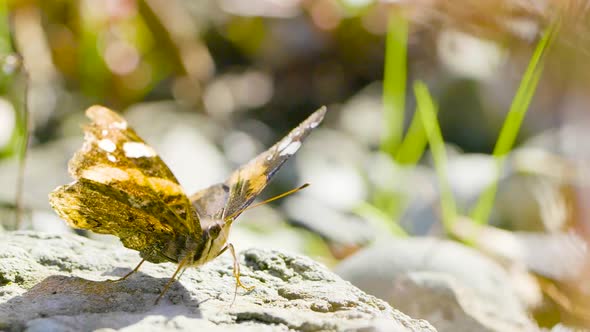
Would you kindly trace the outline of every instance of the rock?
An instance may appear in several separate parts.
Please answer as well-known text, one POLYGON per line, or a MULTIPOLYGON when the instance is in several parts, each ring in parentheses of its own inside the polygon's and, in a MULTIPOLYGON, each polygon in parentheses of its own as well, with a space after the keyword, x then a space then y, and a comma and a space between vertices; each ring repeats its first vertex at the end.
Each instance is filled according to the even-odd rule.
POLYGON ((554 280, 571 282, 580 278, 584 273, 588 260, 588 245, 582 237, 574 232, 554 233, 550 234, 537 232, 512 232, 485 225, 476 225, 472 222, 459 219, 453 226, 453 234, 459 238, 467 240, 482 251, 505 262, 525 267, 529 270, 544 277, 554 280))
POLYGON ((304 195, 289 197, 282 206, 293 222, 319 235, 331 244, 342 246, 353 246, 357 247, 369 243, 375 236, 375 231, 363 220, 357 216, 341 212, 304 195))
POLYGON ((324 240, 318 235, 301 227, 294 227, 285 221, 285 218, 279 209, 272 208, 270 205, 263 205, 253 209, 247 210, 241 214, 237 223, 232 228, 231 238, 233 242, 241 248, 246 248, 255 247, 259 249, 270 249, 279 248, 290 253, 298 254, 316 258, 322 258, 329 257, 330 253, 324 240))
POLYGON ((460 205, 468 205, 478 198, 480 194, 496 181, 498 181, 498 176, 502 178, 506 175, 502 174, 498 175, 497 167, 497 161, 491 156, 484 154, 465 153, 461 154, 450 154, 447 166, 447 176, 454 195, 460 205))
POLYGON ((243 283, 256 287, 250 293, 240 289, 233 305, 234 285, 231 256, 225 255, 202 267, 187 269, 179 282, 175 282, 157 306, 154 301, 175 269, 175 265, 145 263, 138 272, 125 281, 114 283, 104 281, 125 275, 139 260, 137 253, 121 246, 98 242, 74 235, 64 235, 30 232, 0 233, 0 330, 17 331, 87 331, 91 330, 112 331, 178 331, 182 330, 239 331, 435 331, 427 322, 412 319, 372 296, 368 295, 332 273, 311 259, 270 250, 250 249, 240 254, 243 283))
POLYGON ((533 331, 537 328, 528 317, 524 304, 517 297, 507 273, 495 262, 474 250, 453 242, 431 238, 407 238, 377 244, 357 253, 341 263, 336 270, 338 274, 363 290, 386 300, 393 306, 411 315, 427 320, 440 331, 533 331))
POLYGON ((399 307, 417 316, 430 319, 439 331, 453 331, 457 332, 482 331, 534 331, 534 325, 526 320, 524 315, 519 319, 513 320, 505 316, 504 310, 489 305, 472 289, 463 285, 461 280, 445 273, 429 272, 412 272, 406 274, 395 281, 394 285, 395 289, 396 302, 405 303, 399 307))
MULTIPOLYGON (((368 158, 364 169, 369 183, 375 192, 373 199, 375 205, 392 217, 389 223, 395 223, 395 216, 401 213, 399 217, 399 223, 407 233, 415 235, 442 234, 440 225, 438 221, 438 214, 437 210, 440 200, 437 188, 436 174, 432 169, 418 165, 402 165, 396 162, 389 156, 380 152, 373 154, 368 158)), ((392 234, 383 233, 388 237, 392 234)))

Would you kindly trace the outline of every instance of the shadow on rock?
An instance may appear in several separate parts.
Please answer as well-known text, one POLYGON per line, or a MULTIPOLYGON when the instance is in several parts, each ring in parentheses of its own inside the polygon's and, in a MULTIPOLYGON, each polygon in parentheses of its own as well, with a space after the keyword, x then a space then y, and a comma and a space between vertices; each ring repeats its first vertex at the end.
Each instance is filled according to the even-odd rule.
MULTIPOLYGON (((34 286, 24 294, 15 297, 0 305, 0 329, 4 329, 18 331, 26 328, 47 327, 46 317, 53 317, 53 323, 56 317, 64 317, 63 322, 70 321, 74 316, 78 327, 81 322, 86 329, 107 328, 119 329, 136 323, 146 317, 156 315, 170 320, 178 316, 182 316, 190 318, 202 318, 201 312, 198 307, 201 301, 191 297, 190 293, 178 282, 173 283, 169 291, 157 306, 154 302, 167 282, 167 278, 155 278, 141 272, 137 272, 128 279, 118 282, 111 282, 106 280, 96 281, 71 276, 55 275, 46 278, 34 286)), ((119 274, 117 268, 114 274, 119 274)))

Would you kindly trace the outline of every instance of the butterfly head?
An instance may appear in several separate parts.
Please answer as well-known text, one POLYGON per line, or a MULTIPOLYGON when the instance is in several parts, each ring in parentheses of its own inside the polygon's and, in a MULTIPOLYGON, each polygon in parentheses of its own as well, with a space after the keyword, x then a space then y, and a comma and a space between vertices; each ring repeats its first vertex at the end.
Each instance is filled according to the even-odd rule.
POLYGON ((208 228, 204 229, 202 235, 203 249, 195 252, 193 263, 196 266, 201 265, 217 257, 224 249, 227 243, 232 220, 223 222, 214 220, 211 220, 208 228))

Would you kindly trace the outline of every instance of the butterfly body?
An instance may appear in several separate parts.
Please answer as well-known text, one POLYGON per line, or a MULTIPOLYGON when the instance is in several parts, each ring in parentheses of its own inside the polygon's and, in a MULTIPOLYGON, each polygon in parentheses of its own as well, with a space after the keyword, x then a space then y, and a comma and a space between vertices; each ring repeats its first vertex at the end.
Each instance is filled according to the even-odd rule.
POLYGON ((85 137, 83 146, 69 162, 68 169, 75 181, 55 189, 49 196, 51 207, 72 227, 119 237, 124 246, 138 251, 143 259, 154 263, 171 262, 184 266, 199 266, 217 257, 228 248, 227 238, 234 219, 251 204, 286 160, 298 150, 303 140, 322 120, 326 112, 325 108, 318 110, 273 146, 231 174, 227 180, 187 196, 172 173, 154 150, 141 139, 122 117, 103 106, 93 106, 85 112, 92 122, 84 127, 85 137))

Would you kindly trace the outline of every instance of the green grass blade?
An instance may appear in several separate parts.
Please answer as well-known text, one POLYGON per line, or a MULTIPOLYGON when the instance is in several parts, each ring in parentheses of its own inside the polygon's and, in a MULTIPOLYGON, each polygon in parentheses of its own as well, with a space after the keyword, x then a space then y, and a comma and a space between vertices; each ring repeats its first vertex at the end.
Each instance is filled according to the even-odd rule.
POLYGON ((403 133, 405 102, 407 70, 407 53, 408 21, 401 15, 396 12, 392 12, 389 18, 386 40, 385 61, 383 88, 383 101, 384 123, 381 148, 383 151, 393 157, 401 140, 403 133))
POLYGON ((543 61, 547 52, 554 39, 558 29, 558 21, 549 27, 545 34, 538 43, 528 65, 512 103, 501 130, 493 152, 497 164, 496 171, 497 169, 496 180, 484 192, 478 200, 471 214, 471 218, 476 222, 480 224, 486 223, 491 213, 495 199, 497 188, 497 180, 504 165, 506 155, 511 151, 535 92, 543 70, 543 61))
POLYGON ((10 33, 8 13, 8 6, 7 1, 0 1, 0 54, 5 55, 13 52, 12 41, 11 43, 10 33))
MULTIPOLYGON (((416 110, 414 113, 410 126, 406 134, 397 151, 395 160, 402 164, 410 165, 414 165, 418 163, 423 154, 428 142, 425 129, 423 125, 418 111, 416 110)), ((438 111, 435 107, 434 112, 438 111)))
POLYGON ((436 107, 426 85, 421 82, 414 83, 414 90, 417 102, 417 109, 424 127, 434 161, 439 187, 441 199, 442 218, 445 229, 450 231, 457 214, 455 201, 447 177, 447 160, 444 142, 436 115, 436 107))
POLYGON ((542 61, 546 52, 548 46, 554 35, 554 31, 548 31, 540 41, 539 41, 518 89, 500 133, 499 137, 494 149, 493 156, 500 157, 509 153, 513 146, 537 86, 543 67, 542 61))
POLYGON ((407 237, 408 235, 404 229, 396 223, 394 219, 390 216, 380 209, 371 204, 366 202, 363 202, 355 208, 353 212, 373 225, 376 230, 384 230, 390 233, 395 236, 400 237, 407 237))

